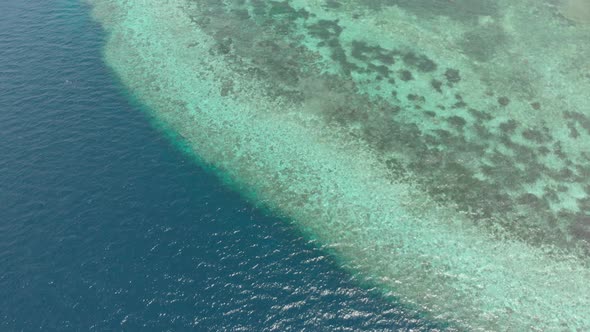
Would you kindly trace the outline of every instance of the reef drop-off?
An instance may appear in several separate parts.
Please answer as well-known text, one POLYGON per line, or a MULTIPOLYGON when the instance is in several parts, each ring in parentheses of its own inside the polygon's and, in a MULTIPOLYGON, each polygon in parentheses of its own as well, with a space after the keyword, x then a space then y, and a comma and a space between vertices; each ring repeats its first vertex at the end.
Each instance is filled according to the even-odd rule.
MULTIPOLYGON (((542 35, 528 36, 526 48, 517 39, 535 27, 514 19, 533 7, 524 1, 505 8, 483 1, 473 8, 461 7, 436 14, 399 0, 394 6, 377 1, 252 1, 186 0, 151 1, 92 0, 93 12, 108 33, 104 54, 106 62, 156 119, 178 135, 191 152, 247 196, 295 222, 309 236, 315 238, 349 268, 411 308, 464 330, 590 329, 590 271, 587 258, 589 233, 589 150, 590 120, 586 103, 588 79, 563 65, 576 59, 578 68, 587 68, 583 46, 566 48, 561 55, 534 56, 535 49, 546 42, 542 35)), ((567 34, 572 41, 589 36, 583 27, 567 34)), ((553 21, 555 35, 572 28, 565 22, 553 21)), ((552 17, 551 7, 535 6, 539 15, 552 17)))

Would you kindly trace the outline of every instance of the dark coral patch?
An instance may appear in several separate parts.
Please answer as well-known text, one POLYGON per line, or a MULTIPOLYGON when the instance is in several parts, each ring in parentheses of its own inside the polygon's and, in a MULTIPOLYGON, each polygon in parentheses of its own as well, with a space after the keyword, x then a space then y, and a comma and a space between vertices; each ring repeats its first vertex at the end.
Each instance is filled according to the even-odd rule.
POLYGON ((474 117, 479 120, 488 121, 492 119, 493 118, 490 114, 471 108, 467 111, 474 117))
POLYGON ((271 7, 269 11, 269 15, 272 16, 278 16, 284 18, 294 19, 298 18, 298 11, 297 11, 292 7, 291 7, 287 1, 283 2, 271 2, 270 5, 271 7))
POLYGON ((337 1, 333 0, 328 0, 326 2, 326 6, 329 8, 334 8, 332 9, 340 8, 342 4, 337 1))
POLYGON ((507 106, 510 103, 510 99, 508 97, 502 96, 497 99, 498 104, 502 106, 503 107, 507 106))
POLYGON ((452 116, 446 119, 451 125, 452 125, 457 128, 461 128, 466 125, 466 120, 461 117, 457 116, 452 116))
POLYGON ((580 213, 574 220, 576 220, 576 222, 571 226, 570 230, 572 234, 578 238, 582 238, 588 240, 586 241, 590 241, 590 215, 580 213))
POLYGON ((454 104, 453 104, 452 108, 456 108, 455 109, 459 108, 463 108, 467 106, 467 105, 464 101, 460 100, 462 101, 459 101, 454 104))
POLYGON ((423 72, 431 72, 437 69, 437 65, 431 60, 427 57, 423 55, 417 55, 413 52, 408 52, 403 56, 402 60, 407 66, 411 66, 423 72))
POLYGON ((541 108, 541 104, 538 102, 533 102, 532 104, 531 102, 531 107, 536 110, 539 110, 541 108))
POLYGON ((526 129, 522 132, 522 136, 526 139, 530 141, 533 141, 540 144, 550 141, 550 137, 544 133, 538 130, 532 129, 526 129))
POLYGON ((567 157, 563 151, 561 144, 559 141, 556 141, 553 145, 553 152, 556 153, 554 154, 560 158, 560 159, 565 160, 567 159, 567 157))
POLYGON ((420 103, 425 102, 425 98, 422 96, 415 94, 408 94, 407 97, 407 99, 414 102, 418 102, 420 103))
POLYGON ((372 48, 368 46, 365 42, 361 41, 353 41, 352 44, 352 48, 351 53, 352 57, 363 61, 367 61, 368 60, 367 53, 371 52, 372 48))
POLYGON ((459 71, 455 69, 450 68, 446 70, 444 75, 449 83, 453 84, 457 83, 461 81, 461 79, 459 71))
POLYGON ((378 54, 376 54, 376 59, 383 63, 387 65, 393 65, 395 62, 395 60, 393 56, 390 52, 378 52, 378 54))
POLYGON ((563 114, 565 118, 574 120, 576 122, 590 134, 590 118, 583 114, 578 112, 573 112, 567 111, 563 114))
POLYGON ((328 40, 335 37, 339 36, 343 29, 338 25, 338 21, 320 20, 316 23, 308 26, 308 30, 311 35, 315 37, 319 38, 323 40, 328 40))
POLYGON ((463 100, 462 96, 459 94, 455 94, 455 99, 458 101, 451 107, 454 108, 463 108, 467 106, 467 105, 463 100))
POLYGON ((537 151, 542 155, 546 155, 550 153, 551 151, 550 149, 545 146, 540 146, 542 147, 539 147, 537 151))
POLYGON ((477 123, 472 127, 474 128, 476 133, 482 140, 486 140, 491 138, 492 137, 493 137, 492 133, 484 126, 481 124, 477 123))
POLYGON ((431 85, 437 92, 442 93, 442 82, 438 80, 434 79, 431 80, 431 85))
POLYGON ((570 121, 567 125, 569 130, 569 137, 574 138, 574 139, 579 137, 579 133, 575 126, 575 124, 571 122, 570 121))
POLYGON ((368 69, 378 72, 381 76, 385 77, 389 77, 390 73, 390 71, 388 67, 383 65, 376 65, 369 63, 368 65, 368 69))
POLYGON ((362 41, 353 41, 351 45, 352 46, 351 53, 352 57, 362 61, 368 62, 374 60, 378 61, 385 65, 393 65, 395 61, 394 55, 398 54, 397 52, 388 50, 377 46, 369 46, 366 42, 362 41))
POLYGON ((559 197, 557 191, 549 187, 545 187, 544 190, 544 192, 542 198, 547 201, 551 202, 555 202, 554 203, 559 201, 559 197))
POLYGON ((413 80, 413 76, 411 72, 407 70, 402 70, 399 72, 400 78, 400 79, 404 81, 408 81, 413 80))
POLYGON ((519 196, 517 200, 519 204, 528 206, 534 209, 543 209, 546 207, 546 203, 543 199, 538 197, 535 195, 530 193, 526 193, 519 196))
POLYGON ((509 121, 502 123, 499 126, 502 132, 507 134, 511 134, 514 132, 518 125, 516 121, 514 120, 509 120, 509 121))

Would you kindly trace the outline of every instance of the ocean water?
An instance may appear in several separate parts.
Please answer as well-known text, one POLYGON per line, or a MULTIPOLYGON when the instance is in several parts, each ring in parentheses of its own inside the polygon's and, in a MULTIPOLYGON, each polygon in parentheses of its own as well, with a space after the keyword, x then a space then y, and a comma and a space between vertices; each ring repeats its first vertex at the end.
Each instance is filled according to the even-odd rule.
POLYGON ((156 330, 192 327, 215 330, 340 330, 585 330, 590 329, 590 104, 590 42, 590 4, 584 0, 453 1, 297 0, 171 0, 165 1, 89 0, 87 4, 63 0, 44 6, 29 1, 8 3, 2 33, 2 96, 7 106, 3 122, 2 199, 8 202, 3 280, 10 299, 2 309, 8 329, 51 328, 139 329, 142 325, 156 330))
POLYGON ((103 61, 101 49, 106 37, 97 22, 91 21, 89 7, 76 1, 9 1, 0 3, 0 331, 137 331, 196 330, 200 331, 327 330, 379 330, 397 328, 425 330, 436 326, 372 289, 362 287, 314 242, 303 238, 297 227, 257 209, 184 154, 150 123, 144 112, 133 102, 103 61))

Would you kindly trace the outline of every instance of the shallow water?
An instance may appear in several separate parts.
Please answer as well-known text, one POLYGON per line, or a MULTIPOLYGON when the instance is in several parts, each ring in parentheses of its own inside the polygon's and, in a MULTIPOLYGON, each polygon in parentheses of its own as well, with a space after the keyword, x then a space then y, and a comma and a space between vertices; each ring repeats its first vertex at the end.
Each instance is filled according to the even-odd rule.
POLYGON ((373 331, 393 328, 426 330, 447 325, 432 323, 391 299, 384 299, 377 290, 358 287, 359 281, 345 272, 317 244, 302 237, 297 228, 258 209, 230 190, 169 142, 151 123, 104 64, 101 51, 105 36, 99 25, 89 18, 89 8, 75 1, 19 1, 3 1, 0 8, 0 218, 0 330, 5 331, 135 331, 196 330, 203 331, 242 330, 257 331, 280 330, 360 330, 373 331))
POLYGON ((255 1, 177 1, 146 3, 115 1, 94 1, 96 17, 109 33, 104 59, 168 131, 178 133, 191 152, 245 196, 294 221, 307 236, 321 242, 347 269, 409 306, 461 328, 477 330, 580 329, 589 328, 588 243, 590 120, 587 100, 590 83, 588 54, 590 31, 584 20, 571 15, 572 2, 506 1, 255 1))

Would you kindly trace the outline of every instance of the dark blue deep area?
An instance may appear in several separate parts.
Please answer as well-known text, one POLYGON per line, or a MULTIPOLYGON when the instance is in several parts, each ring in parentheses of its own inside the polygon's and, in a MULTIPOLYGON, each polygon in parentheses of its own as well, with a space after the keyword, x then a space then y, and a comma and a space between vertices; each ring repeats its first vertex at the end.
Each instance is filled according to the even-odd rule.
POLYGON ((99 26, 88 17, 88 8, 76 1, 1 0, 0 5, 0 331, 37 330, 157 330, 249 330, 374 330, 400 327, 427 328, 421 320, 412 318, 373 291, 361 288, 322 251, 301 237, 293 226, 255 209, 176 149, 149 122, 144 113, 131 103, 101 59, 101 45, 105 37, 99 26))

